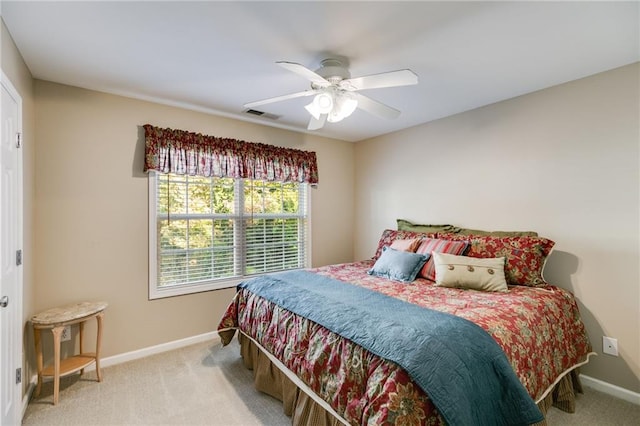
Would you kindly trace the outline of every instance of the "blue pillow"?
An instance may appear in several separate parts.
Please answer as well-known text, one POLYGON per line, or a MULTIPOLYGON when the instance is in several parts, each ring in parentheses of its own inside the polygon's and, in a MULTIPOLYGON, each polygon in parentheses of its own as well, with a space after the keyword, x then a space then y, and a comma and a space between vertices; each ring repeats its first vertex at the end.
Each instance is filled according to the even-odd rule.
POLYGON ((430 254, 422 254, 402 251, 398 251, 392 248, 385 246, 381 255, 370 270, 367 271, 368 274, 386 278, 397 281, 406 282, 410 282, 414 281, 417 275, 430 256, 430 254))

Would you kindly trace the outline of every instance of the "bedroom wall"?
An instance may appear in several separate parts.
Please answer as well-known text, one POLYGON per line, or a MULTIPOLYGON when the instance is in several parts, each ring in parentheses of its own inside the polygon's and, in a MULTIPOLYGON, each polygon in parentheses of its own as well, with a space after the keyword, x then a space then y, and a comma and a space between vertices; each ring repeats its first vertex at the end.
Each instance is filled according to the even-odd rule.
MULTIPOLYGON (((103 356, 107 357, 213 331, 236 290, 228 289, 148 301, 148 180, 143 171, 144 133, 140 126, 149 123, 154 125, 313 151, 317 152, 320 184, 311 194, 312 212, 312 266, 351 261, 353 253, 354 144, 345 142, 277 129, 193 111, 37 80, 35 86, 37 146, 36 155, 36 188, 37 282, 35 288, 35 301, 28 314, 62 304, 85 300, 105 300, 110 304, 105 314, 103 356), (340 206, 340 215, 335 214, 335 206, 340 206)), ((95 324, 88 324, 88 330, 95 335, 95 324)))
MULTIPOLYGON (((24 254, 23 271, 23 322, 24 326, 23 341, 23 352, 32 356, 33 343, 27 322, 33 310, 35 278, 34 235, 35 153, 35 123, 34 92, 32 76, 6 27, 4 23, 0 18, 0 42, 1 62, 0 66, 22 98, 23 150, 22 154, 23 168, 23 250, 24 254)), ((33 372, 28 369, 32 363, 26 362, 28 356, 24 356, 23 370, 26 377, 30 377, 33 372)), ((27 391, 28 381, 23 381, 23 390, 27 391)))
POLYGON ((549 258, 545 271, 546 279, 573 292, 576 296, 594 348, 598 353, 582 371, 586 375, 640 393, 640 211, 639 148, 640 134, 639 85, 640 67, 638 63, 359 143, 356 147, 356 222, 355 259, 371 258, 381 232, 386 228, 395 228, 397 217, 420 223, 448 223, 473 228, 500 230, 534 230, 556 242, 555 250, 549 258), (620 357, 602 354, 602 335, 618 338, 620 357))

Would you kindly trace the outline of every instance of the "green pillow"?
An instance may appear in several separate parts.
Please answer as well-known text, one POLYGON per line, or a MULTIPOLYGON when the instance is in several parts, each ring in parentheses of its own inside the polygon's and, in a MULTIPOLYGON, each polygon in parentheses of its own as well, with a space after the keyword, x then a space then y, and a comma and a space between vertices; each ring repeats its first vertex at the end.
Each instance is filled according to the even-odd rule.
POLYGON ((519 237, 530 236, 537 237, 539 233, 532 231, 488 231, 464 228, 451 225, 418 224, 402 219, 397 219, 397 228, 398 230, 428 233, 449 233, 465 235, 472 235, 504 237, 519 237))
POLYGON ((451 225, 443 225, 421 224, 413 224, 412 222, 402 219, 397 219, 397 230, 425 233, 435 233, 440 232, 457 233, 459 229, 451 225))
POLYGON ((460 230, 456 233, 463 235, 474 235, 485 236, 508 237, 524 237, 528 236, 533 237, 537 237, 539 233, 532 231, 487 231, 471 229, 463 228, 457 228, 460 230))

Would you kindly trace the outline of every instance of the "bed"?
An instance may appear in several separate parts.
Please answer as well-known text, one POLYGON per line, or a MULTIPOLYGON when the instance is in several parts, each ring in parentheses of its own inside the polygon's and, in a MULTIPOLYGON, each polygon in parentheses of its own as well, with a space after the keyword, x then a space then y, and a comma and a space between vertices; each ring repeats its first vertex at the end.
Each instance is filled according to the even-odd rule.
POLYGON ((369 424, 374 425, 544 424, 544 414, 551 404, 572 412, 574 391, 581 391, 577 371, 593 353, 573 295, 544 281, 541 273, 554 242, 534 235, 465 235, 448 228, 440 232, 384 230, 373 259, 258 277, 240 284, 217 329, 224 345, 230 343, 237 330, 245 366, 254 370, 256 388, 283 401, 285 411, 295 425, 369 424), (493 282, 502 272, 507 286, 498 292, 461 285, 460 277, 452 287, 440 279, 453 271, 475 276, 481 272, 493 282), (416 275, 403 280, 381 267, 388 255, 427 259, 412 268, 416 275), (484 266, 485 261, 501 258, 505 269, 484 266), (463 267, 444 265, 445 259, 464 263, 463 267))

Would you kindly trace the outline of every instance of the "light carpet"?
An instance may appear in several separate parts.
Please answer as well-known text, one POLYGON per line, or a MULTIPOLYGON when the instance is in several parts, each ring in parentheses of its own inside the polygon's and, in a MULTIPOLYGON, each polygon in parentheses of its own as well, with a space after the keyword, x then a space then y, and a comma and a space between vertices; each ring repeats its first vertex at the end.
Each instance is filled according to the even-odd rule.
MULTIPOLYGON (((51 425, 255 425, 291 425, 291 419, 285 416, 280 401, 254 390, 252 372, 243 367, 237 343, 223 349, 219 342, 206 342, 102 369, 103 382, 95 382, 95 372, 89 372, 81 377, 77 374, 62 379, 59 404, 52 406, 53 383, 45 382, 40 397, 31 401, 26 411, 22 424, 26 426, 51 425)), ((547 416, 549 425, 640 425, 640 407, 585 387, 585 393, 577 396, 577 413, 569 414, 552 407, 547 416)))

